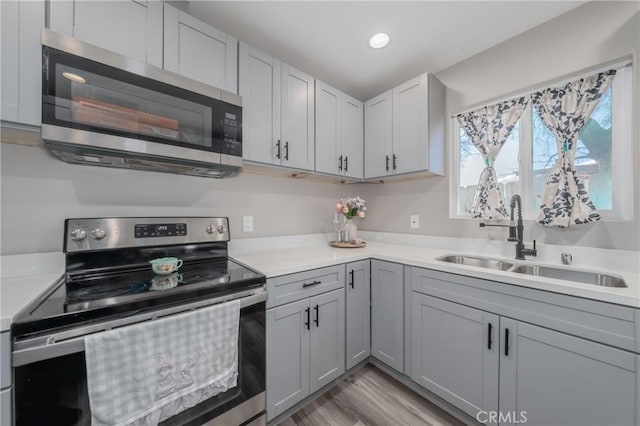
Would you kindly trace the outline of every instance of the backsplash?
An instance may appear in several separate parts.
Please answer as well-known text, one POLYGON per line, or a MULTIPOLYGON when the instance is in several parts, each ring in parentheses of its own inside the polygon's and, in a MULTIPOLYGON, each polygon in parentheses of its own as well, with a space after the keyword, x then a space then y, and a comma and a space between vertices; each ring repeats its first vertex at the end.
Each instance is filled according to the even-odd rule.
POLYGON ((72 165, 57 160, 40 147, 1 143, 2 235, 1 254, 33 253, 62 250, 64 219, 74 217, 138 216, 226 216, 231 221, 231 240, 252 237, 330 232, 335 201, 343 194, 344 186, 329 183, 243 173, 224 180, 168 174, 72 165), (242 217, 246 215, 254 216, 254 232, 242 233, 242 217))

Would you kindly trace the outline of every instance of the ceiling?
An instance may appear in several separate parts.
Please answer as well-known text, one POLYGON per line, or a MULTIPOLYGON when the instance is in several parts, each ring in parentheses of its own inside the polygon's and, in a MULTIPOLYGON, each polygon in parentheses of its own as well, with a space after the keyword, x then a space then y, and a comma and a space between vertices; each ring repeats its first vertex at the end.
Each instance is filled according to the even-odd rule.
POLYGON ((259 1, 190 1, 189 12, 198 18, 339 89, 361 100, 366 100, 422 72, 437 72, 530 29, 584 3, 575 1, 435 1, 410 2, 398 1, 374 2, 352 1, 295 1, 281 2, 259 1), (378 32, 387 32, 392 40, 385 49, 375 50, 368 46, 369 37, 378 32))

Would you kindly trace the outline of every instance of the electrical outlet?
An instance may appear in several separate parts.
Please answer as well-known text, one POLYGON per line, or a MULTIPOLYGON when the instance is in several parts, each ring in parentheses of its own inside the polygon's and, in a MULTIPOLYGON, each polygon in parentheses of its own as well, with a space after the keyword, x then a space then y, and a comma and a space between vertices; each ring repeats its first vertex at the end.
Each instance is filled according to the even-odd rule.
POLYGON ((253 221, 253 216, 243 216, 242 219, 243 228, 243 232, 253 232, 254 228, 253 221))
POLYGON ((410 215, 410 228, 414 229, 418 229, 420 226, 419 215, 410 215))

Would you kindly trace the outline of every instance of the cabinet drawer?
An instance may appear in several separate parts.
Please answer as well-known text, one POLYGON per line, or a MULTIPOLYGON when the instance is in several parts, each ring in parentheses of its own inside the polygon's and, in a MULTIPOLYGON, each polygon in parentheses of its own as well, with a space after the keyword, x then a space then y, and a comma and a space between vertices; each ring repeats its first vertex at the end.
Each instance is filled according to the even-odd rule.
POLYGON ((272 278, 267 280, 268 297, 267 302, 267 308, 270 308, 336 289, 344 287, 345 279, 345 265, 334 266, 323 268, 272 278))
POLYGON ((0 336, 0 390, 11 386, 11 349, 10 332, 3 332, 0 336))
POLYGON ((433 296, 526 322, 627 350, 638 351, 636 337, 639 318, 633 308, 571 296, 454 274, 413 267, 412 280, 413 291, 433 296))

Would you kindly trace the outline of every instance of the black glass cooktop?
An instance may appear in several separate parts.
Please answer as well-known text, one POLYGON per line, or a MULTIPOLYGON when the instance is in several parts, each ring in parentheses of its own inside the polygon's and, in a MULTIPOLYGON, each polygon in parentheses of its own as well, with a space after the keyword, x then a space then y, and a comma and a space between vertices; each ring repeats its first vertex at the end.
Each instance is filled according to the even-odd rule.
POLYGON ((264 285, 266 279, 263 275, 228 258, 222 258, 188 261, 176 272, 168 275, 156 275, 147 264, 128 269, 108 272, 98 271, 69 275, 62 282, 43 298, 32 305, 16 319, 12 329, 15 336, 40 332, 115 317, 129 316, 142 311, 162 308, 218 296, 226 293, 240 291, 264 285))

